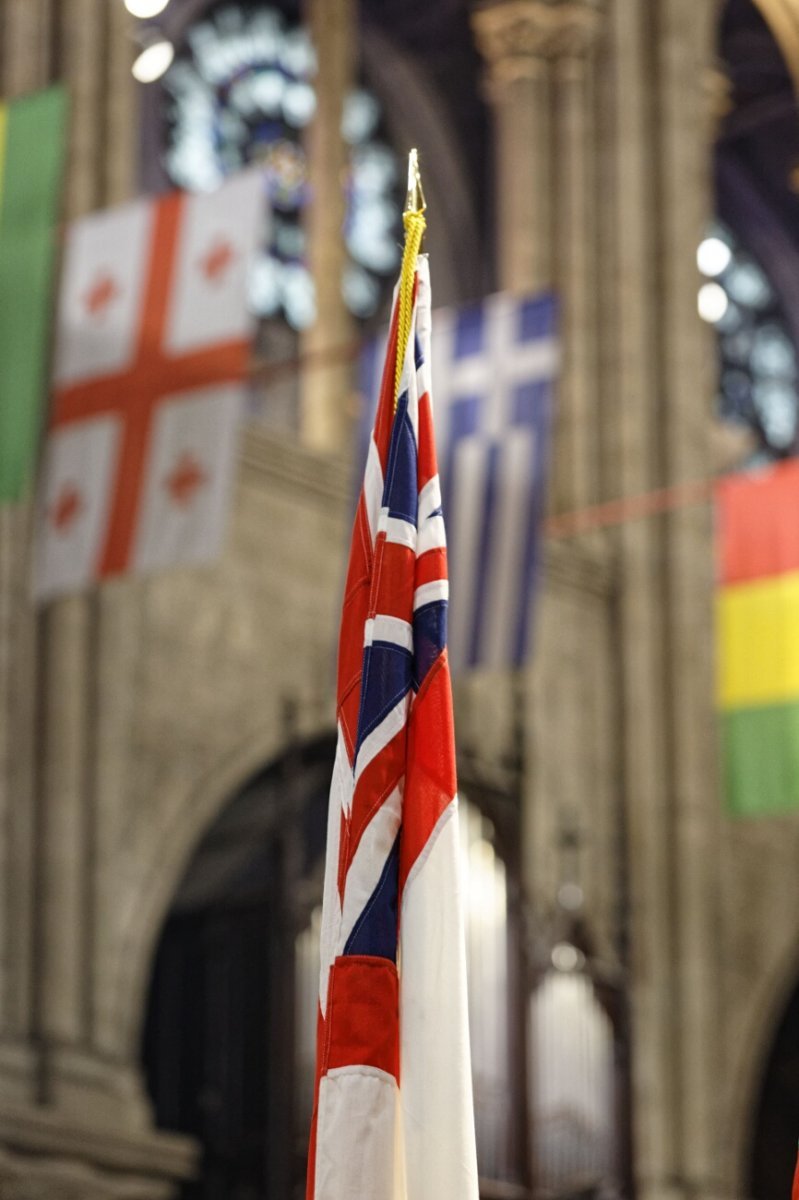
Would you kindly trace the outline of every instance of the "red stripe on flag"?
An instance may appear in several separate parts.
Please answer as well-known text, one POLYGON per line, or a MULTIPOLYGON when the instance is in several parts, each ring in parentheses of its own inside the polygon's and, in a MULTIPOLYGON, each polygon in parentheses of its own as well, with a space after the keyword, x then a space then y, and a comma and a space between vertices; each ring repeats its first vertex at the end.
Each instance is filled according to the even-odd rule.
POLYGON ((420 491, 438 472, 437 461, 433 430, 433 422, 430 396, 426 391, 419 401, 418 464, 418 479, 420 491))
POLYGON ((440 580, 447 580, 448 573, 447 566, 447 553, 445 547, 437 547, 425 552, 416 562, 415 584, 416 588, 428 583, 440 580))
POLYGON ((357 723, 360 704, 360 687, 363 659, 364 626, 368 615, 373 557, 368 521, 364 499, 362 494, 355 515, 339 638, 337 676, 337 714, 342 730, 350 763, 353 763, 357 731, 357 723))
MULTIPOLYGON (((100 572, 103 576, 123 570, 127 564, 134 530, 151 430, 151 406, 133 397, 127 412, 115 492, 100 572)), ((178 230, 183 209, 183 196, 173 193, 156 206, 148 275, 142 306, 142 322, 139 334, 136 360, 152 355, 153 381, 160 392, 162 382, 159 370, 169 296, 176 252, 178 230)))
POLYGON ((336 959, 330 973, 327 1016, 325 1023, 325 1049, 322 1073, 338 1067, 365 1065, 380 1069, 399 1079, 399 1010, 397 970, 394 963, 387 959, 368 956, 344 956, 336 959))
POLYGON ((410 871, 427 844, 439 819, 456 794, 457 786, 452 701, 447 654, 445 649, 427 673, 411 710, 408 732, 407 767, 404 793, 399 882, 401 896, 410 871))
POLYGON ((720 581, 722 585, 743 582, 799 569, 799 462, 792 460, 757 473, 730 476, 717 484, 717 507, 720 581))
POLYGON ((379 534, 375 549, 375 562, 369 615, 374 616, 378 614, 395 617, 408 622, 412 619, 413 601, 415 552, 403 543, 387 542, 384 534, 379 534))

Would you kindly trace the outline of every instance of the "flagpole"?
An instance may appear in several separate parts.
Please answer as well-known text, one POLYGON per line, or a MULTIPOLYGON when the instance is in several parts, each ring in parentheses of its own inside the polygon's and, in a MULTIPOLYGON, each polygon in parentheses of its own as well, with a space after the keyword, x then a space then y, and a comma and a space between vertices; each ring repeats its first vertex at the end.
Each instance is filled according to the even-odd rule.
POLYGON ((413 309, 414 285, 417 260, 426 224, 424 213, 426 207, 418 161, 418 151, 414 148, 409 152, 408 165, 408 185, 403 220, 405 231, 405 240, 399 287, 398 303, 397 348, 394 395, 394 405, 396 410, 413 309))

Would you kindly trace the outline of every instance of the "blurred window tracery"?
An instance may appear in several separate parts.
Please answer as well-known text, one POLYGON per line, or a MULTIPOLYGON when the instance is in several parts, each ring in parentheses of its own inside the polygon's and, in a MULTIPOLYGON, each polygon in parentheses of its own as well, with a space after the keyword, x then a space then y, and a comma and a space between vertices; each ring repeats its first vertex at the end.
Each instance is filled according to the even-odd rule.
MULTIPOLYGON (((305 27, 290 24, 278 9, 224 2, 190 26, 184 43, 162 83, 168 95, 164 163, 171 182, 190 191, 215 188, 226 175, 252 164, 263 165, 273 212, 272 229, 251 277, 251 304, 261 318, 283 317, 295 331, 308 327, 316 319, 313 280, 308 267, 302 213, 309 196, 304 134, 316 110, 316 53, 305 27)), ((381 107, 374 94, 360 85, 348 95, 342 119, 342 133, 350 148, 349 169, 342 185, 346 194, 345 239, 348 259, 341 287, 345 303, 355 318, 366 319, 378 311, 398 265, 400 238, 398 194, 402 181, 397 159, 383 132, 381 107)))

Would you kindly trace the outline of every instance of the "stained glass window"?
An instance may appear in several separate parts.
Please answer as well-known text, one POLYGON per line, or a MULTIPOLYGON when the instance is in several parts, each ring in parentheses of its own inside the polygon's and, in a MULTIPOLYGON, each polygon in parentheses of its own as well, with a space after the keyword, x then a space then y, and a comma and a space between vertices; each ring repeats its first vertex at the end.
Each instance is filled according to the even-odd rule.
POLYGON ((698 297, 700 315, 714 325, 718 335, 719 355, 719 412, 724 419, 742 422, 755 431, 759 445, 754 461, 767 461, 795 453, 799 431, 799 376, 795 346, 788 330, 777 294, 762 267, 741 245, 728 228, 716 223, 698 249, 697 262, 704 279, 698 297))
MULTIPOLYGON (((308 175, 303 135, 317 108, 314 86, 318 58, 305 28, 291 24, 275 9, 228 3, 218 5, 203 19, 192 25, 163 83, 169 97, 165 167, 174 184, 192 190, 212 189, 228 174, 254 163, 263 164, 273 212, 272 229, 251 277, 251 302, 259 317, 283 317, 293 329, 302 329, 314 322, 315 308, 313 281, 307 265, 302 210, 308 198, 308 175)), ((348 258, 342 282, 344 300, 355 317, 366 318, 376 312, 398 265, 401 236, 398 220, 401 177, 398 162, 383 133, 381 108, 375 95, 360 86, 347 97, 342 119, 342 133, 350 148, 348 173, 342 184, 346 193, 345 236, 348 258)))

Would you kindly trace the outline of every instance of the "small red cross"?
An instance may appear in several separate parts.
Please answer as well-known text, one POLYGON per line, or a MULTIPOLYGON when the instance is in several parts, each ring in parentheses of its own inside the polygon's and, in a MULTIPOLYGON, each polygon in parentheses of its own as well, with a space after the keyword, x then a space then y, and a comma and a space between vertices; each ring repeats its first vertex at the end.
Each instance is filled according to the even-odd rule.
POLYGON ((55 428, 111 413, 121 418, 124 426, 117 474, 105 543, 97 566, 101 578, 126 570, 131 552, 145 470, 149 456, 153 413, 165 397, 203 386, 242 379, 247 365, 248 339, 236 338, 174 354, 164 344, 184 196, 176 192, 157 202, 154 209, 154 229, 149 249, 137 342, 132 361, 126 368, 106 376, 70 383, 55 392, 51 426, 55 428))
POLYGON ((87 312, 93 317, 101 318, 109 306, 119 296, 120 292, 113 278, 108 272, 104 271, 100 273, 85 295, 84 301, 87 312))
POLYGON ((57 533, 66 534, 70 527, 81 512, 84 506, 81 494, 74 484, 68 481, 63 484, 57 499, 50 509, 50 515, 52 523, 57 533))
POLYGON ((222 238, 218 238, 213 245, 198 263, 199 267, 209 282, 216 283, 221 279, 228 267, 233 261, 235 256, 230 243, 222 238))
POLYGON ((192 502, 197 489, 207 481, 207 475, 195 458, 188 452, 184 452, 169 476, 164 480, 164 486, 171 496, 174 503, 181 507, 188 507, 192 502))

